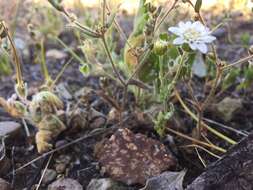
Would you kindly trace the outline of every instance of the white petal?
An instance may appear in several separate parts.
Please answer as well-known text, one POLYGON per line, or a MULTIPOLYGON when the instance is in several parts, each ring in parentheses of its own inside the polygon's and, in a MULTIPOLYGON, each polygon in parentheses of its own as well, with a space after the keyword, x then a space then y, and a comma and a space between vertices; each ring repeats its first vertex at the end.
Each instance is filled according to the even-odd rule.
POLYGON ((180 28, 176 27, 171 27, 167 30, 169 31, 177 35, 178 35, 182 34, 180 30, 180 28))
POLYGON ((192 26, 197 28, 203 26, 201 22, 199 21, 197 21, 193 23, 192 26))
POLYGON ((185 27, 185 23, 181 21, 180 21, 178 25, 180 28, 184 28, 185 27))
POLYGON ((208 48, 206 44, 202 43, 198 44, 196 45, 198 46, 196 46, 199 51, 200 49, 200 52, 203 52, 201 53, 206 54, 208 50, 208 48))
POLYGON ((192 50, 196 50, 197 48, 197 44, 195 43, 189 43, 189 45, 192 50))
POLYGON ((216 37, 209 35, 205 35, 207 36, 203 36, 199 39, 205 42, 206 43, 210 43, 214 41, 215 39, 216 41, 216 37))
POLYGON ((192 22, 191 21, 187 21, 185 24, 186 29, 187 28, 192 27, 192 22))
POLYGON ((177 37, 179 38, 174 39, 173 44, 176 45, 181 45, 185 42, 183 38, 181 37, 177 37))

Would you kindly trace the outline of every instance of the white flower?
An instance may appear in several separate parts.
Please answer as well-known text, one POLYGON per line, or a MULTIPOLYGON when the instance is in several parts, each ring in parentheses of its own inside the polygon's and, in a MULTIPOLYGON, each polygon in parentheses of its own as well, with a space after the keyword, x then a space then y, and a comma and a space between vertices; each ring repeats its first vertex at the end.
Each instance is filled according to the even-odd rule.
POLYGON ((179 22, 178 27, 170 27, 168 30, 178 36, 173 42, 173 44, 177 45, 188 44, 192 50, 196 50, 197 49, 201 52, 205 54, 208 50, 208 48, 206 44, 210 43, 216 39, 215 37, 211 35, 211 33, 210 29, 204 26, 201 22, 197 21, 192 23, 191 21, 187 21, 186 23, 183 22, 179 22))

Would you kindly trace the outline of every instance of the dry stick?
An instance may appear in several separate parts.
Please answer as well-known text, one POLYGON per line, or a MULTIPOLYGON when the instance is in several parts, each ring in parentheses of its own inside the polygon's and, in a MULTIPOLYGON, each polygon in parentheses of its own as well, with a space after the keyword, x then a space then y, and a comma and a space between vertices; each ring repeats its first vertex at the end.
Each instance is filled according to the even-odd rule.
POLYGON ((174 130, 170 128, 166 128, 167 131, 168 129, 168 131, 181 137, 191 141, 197 144, 208 147, 214 149, 223 153, 226 153, 226 150, 222 148, 215 145, 207 144, 209 143, 203 142, 201 141, 191 137, 179 132, 174 130))
MULTIPOLYGON (((113 21, 113 22, 116 27, 116 28, 121 35, 122 35, 126 42, 129 47, 132 48, 132 46, 128 40, 128 37, 127 36, 117 21, 115 17, 113 21)), ((108 3, 106 1, 106 8, 109 13, 111 13, 108 3)))
POLYGON ((164 15, 158 23, 156 27, 155 28, 154 32, 156 32, 164 21, 169 14, 175 7, 178 1, 179 0, 175 0, 172 5, 164 15))
POLYGON ((196 150, 197 155, 204 167, 205 168, 206 168, 206 164, 204 160, 199 153, 198 149, 195 147, 194 146, 195 152, 196 150))
POLYGON ((250 134, 247 132, 238 130, 231 127, 227 126, 223 124, 207 118, 204 118, 202 119, 212 124, 214 124, 218 126, 231 131, 237 134, 241 135, 245 137, 246 137, 250 134))
POLYGON ((6 27, 4 22, 2 21, 0 24, 1 24, 5 31, 7 35, 7 37, 10 42, 14 56, 14 63, 16 67, 16 72, 17 82, 18 86, 22 85, 20 86, 24 87, 24 83, 22 77, 21 65, 18 57, 18 53, 17 52, 13 41, 11 37, 7 27, 6 27))
POLYGON ((12 171, 10 172, 12 175, 12 179, 11 186, 13 187, 14 186, 15 178, 15 163, 14 158, 15 146, 12 146, 11 153, 11 157, 12 171))
POLYGON ((249 55, 251 56, 248 56, 237 61, 228 65, 222 67, 222 70, 228 69, 236 65, 245 63, 253 59, 253 55, 249 55))
POLYGON ((36 190, 39 190, 41 184, 44 176, 45 176, 46 171, 50 163, 53 156, 53 153, 52 153, 49 158, 47 163, 44 169, 38 184, 36 188, 36 190))
MULTIPOLYGON (((217 136, 224 140, 233 145, 236 144, 237 144, 237 142, 226 136, 214 129, 208 126, 206 123, 202 122, 202 126, 203 126, 208 130, 217 136)), ((192 112, 190 110, 186 105, 179 94, 177 90, 175 88, 175 95, 178 100, 184 109, 194 120, 198 121, 198 117, 192 112)))
POLYGON ((56 77, 52 83, 50 87, 51 90, 59 80, 60 78, 63 74, 66 69, 70 64, 73 59, 74 58, 70 58, 67 63, 63 66, 59 73, 56 77))
POLYGON ((187 147, 185 148, 190 147, 195 147, 196 149, 196 147, 200 149, 201 149, 214 157, 218 159, 222 158, 221 157, 214 153, 210 151, 203 147, 196 144, 193 144, 191 145, 180 146, 183 147, 187 147))
POLYGON ((71 142, 61 146, 57 148, 45 153, 29 162, 20 167, 13 171, 15 173, 25 168, 35 162, 49 155, 50 155, 55 152, 59 151, 68 147, 79 142, 84 140, 98 135, 103 134, 106 132, 115 131, 113 130, 117 129, 117 126, 115 126, 110 128, 104 129, 105 128, 100 129, 96 129, 92 131, 88 134, 76 139, 71 142))

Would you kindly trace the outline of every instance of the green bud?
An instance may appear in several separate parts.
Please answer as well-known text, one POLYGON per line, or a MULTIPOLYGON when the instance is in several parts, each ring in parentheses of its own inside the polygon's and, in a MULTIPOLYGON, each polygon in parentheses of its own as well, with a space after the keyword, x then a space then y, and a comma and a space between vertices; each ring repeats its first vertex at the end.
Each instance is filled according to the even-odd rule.
POLYGON ((202 0, 197 0, 195 4, 195 7, 194 8, 196 13, 199 13, 200 9, 202 5, 202 0))
POLYGON ((207 57, 211 60, 215 60, 216 59, 214 53, 213 52, 209 52, 207 55, 207 57))
POLYGON ((48 0, 49 3, 56 9, 61 12, 64 12, 64 8, 61 4, 60 6, 61 1, 59 0, 48 0))
POLYGON ((157 40, 154 45, 154 51, 157 55, 161 55, 165 54, 166 50, 167 52, 168 46, 168 42, 163 40, 157 40))
POLYGON ((193 51, 189 46, 188 44, 183 44, 182 47, 183 50, 187 52, 192 52, 193 51))

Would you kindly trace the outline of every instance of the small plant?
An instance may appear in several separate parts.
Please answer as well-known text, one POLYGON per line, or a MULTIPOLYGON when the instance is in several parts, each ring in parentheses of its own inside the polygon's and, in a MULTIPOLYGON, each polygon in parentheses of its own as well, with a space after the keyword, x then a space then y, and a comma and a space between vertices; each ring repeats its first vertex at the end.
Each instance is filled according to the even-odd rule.
MULTIPOLYGON (((13 96, 7 100, 1 97, 0 98, 0 106, 4 108, 4 110, 14 117, 22 119, 23 121, 27 120, 39 129, 36 135, 36 141, 38 152, 41 153, 45 152, 49 150, 53 147, 52 142, 66 127, 63 122, 59 119, 58 115, 58 111, 63 109, 63 103, 53 92, 53 88, 54 82, 49 83, 48 79, 48 75, 45 75, 45 83, 42 87, 42 90, 40 91, 32 97, 32 101, 27 99, 28 92, 27 86, 24 82, 22 78, 21 66, 16 50, 15 46, 6 26, 4 22, 1 20, 0 27, 3 28, 1 35, 1 39, 7 38, 11 44, 12 49, 14 56, 14 61, 16 68, 16 75, 17 81, 15 87, 15 94, 11 95, 13 96)), ((45 62, 42 62, 42 67, 45 71, 44 74, 48 72, 46 67, 45 62)), ((26 127, 27 136, 30 136, 28 129, 26 127)))
MULTIPOLYGON (((112 72, 108 72, 107 64, 101 66, 102 70, 106 69, 106 76, 116 81, 123 87, 125 95, 121 104, 124 111, 128 89, 133 91, 138 102, 137 103, 143 110, 149 110, 151 101, 160 104, 156 115, 152 118, 154 122, 156 131, 162 136, 168 131, 194 141, 194 142, 225 153, 225 150, 210 143, 199 141, 208 131, 231 144, 235 144, 235 141, 207 125, 203 120, 203 114, 205 110, 212 102, 218 87, 223 83, 222 79, 224 74, 236 72, 232 66, 252 61, 253 55, 249 56, 231 64, 219 59, 214 43, 216 38, 212 35, 212 30, 209 29, 201 15, 202 0, 197 0, 195 4, 190 0, 185 0, 181 1, 177 0, 173 1, 172 6, 164 12, 162 7, 156 7, 152 3, 148 3, 144 0, 140 0, 139 7, 134 22, 134 28, 128 39, 120 28, 115 18, 117 10, 112 12, 108 6, 106 0, 102 4, 102 11, 100 24, 92 26, 85 26, 79 23, 76 16, 67 12, 63 6, 57 1, 53 0, 49 0, 53 7, 64 14, 69 20, 71 26, 79 30, 89 38, 102 42, 106 54, 109 60, 112 72), (208 94, 205 98, 200 100, 194 96, 193 89, 190 82, 192 78, 192 66, 195 59, 198 54, 206 54, 206 64, 210 71, 205 80, 210 84, 211 82, 211 88, 208 94), (193 137, 187 137, 167 127, 168 120, 173 116, 174 108, 171 100, 174 96, 177 99, 186 112, 197 122, 196 127, 193 132, 193 137), (185 3, 189 5, 193 8, 194 12, 193 20, 185 21, 180 21, 176 27, 168 27, 169 33, 158 33, 160 27, 164 21, 176 7, 180 6, 180 3, 185 3), (123 57, 121 61, 115 60, 108 45, 107 36, 111 34, 107 32, 114 26, 126 40, 123 57), (195 109, 195 113, 186 105, 177 89, 178 82, 187 88, 195 109), (114 64, 118 62, 121 64, 114 64)), ((95 58, 95 54, 89 54, 92 47, 84 49, 87 58, 94 62, 95 58)))
MULTIPOLYGON (((148 113, 154 102, 156 109, 155 114, 150 114, 154 123, 154 128, 162 138, 168 131, 189 140, 196 144, 224 153, 226 150, 211 143, 206 137, 208 131, 232 145, 237 142, 207 125, 203 120, 203 115, 206 109, 213 101, 220 86, 228 87, 236 78, 240 71, 233 69, 233 66, 251 61, 253 57, 252 52, 246 57, 230 64, 220 59, 216 51, 215 42, 216 38, 212 34, 213 30, 209 29, 201 14, 202 0, 197 0, 195 4, 190 0, 174 0, 171 7, 167 10, 162 7, 157 7, 145 0, 140 0, 138 10, 134 20, 134 28, 129 37, 125 35, 117 21, 116 17, 119 7, 111 10, 106 0, 103 0, 101 8, 101 20, 92 22, 87 25, 80 23, 75 15, 66 11, 59 0, 47 0, 56 10, 65 15, 69 22, 68 26, 78 30, 80 34, 81 49, 84 53, 86 60, 84 61, 62 42, 58 39, 61 44, 69 50, 73 57, 80 61, 80 70, 84 75, 96 73, 100 76, 105 76, 115 81, 123 89, 123 97, 118 105, 120 114, 127 109, 128 91, 133 92, 137 101, 137 106, 148 113), (196 126, 193 130, 191 137, 175 131, 166 125, 176 111, 173 99, 177 101, 191 118, 196 121, 196 126), (204 64, 208 67, 208 73, 205 79, 205 86, 210 85, 210 90, 201 98, 195 97, 191 82, 193 78, 192 69, 196 57, 205 55, 204 64), (179 21, 176 26, 167 26, 168 32, 160 32, 160 27, 169 16, 182 3, 189 5, 194 12, 193 18, 186 21, 179 21), (115 47, 111 31, 118 31, 125 39, 125 44, 121 56, 115 56, 115 47), (187 96, 191 98, 192 108, 188 108, 177 87, 179 83, 187 89, 187 96), (99 43, 103 44, 100 48, 99 43)), ((8 100, 1 99, 1 104, 12 116, 26 119, 34 124, 39 130, 36 136, 37 147, 39 152, 44 152, 52 147, 51 140, 67 127, 59 118, 58 112, 63 110, 63 102, 53 93, 54 82, 49 75, 47 69, 44 57, 43 42, 41 44, 41 61, 42 69, 45 79, 45 83, 38 94, 34 95, 31 101, 27 99, 27 87, 22 78, 20 65, 14 44, 3 22, 2 38, 7 37, 11 43, 14 55, 17 77, 17 83, 15 87, 16 95, 8 100)), ((245 71, 246 81, 252 81, 252 72, 249 65, 245 71)), ((248 35, 241 40, 247 43, 248 35)), ((46 31, 53 30, 51 26, 46 31)))

